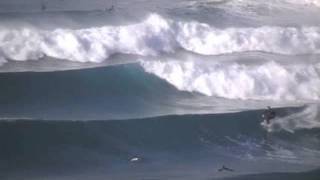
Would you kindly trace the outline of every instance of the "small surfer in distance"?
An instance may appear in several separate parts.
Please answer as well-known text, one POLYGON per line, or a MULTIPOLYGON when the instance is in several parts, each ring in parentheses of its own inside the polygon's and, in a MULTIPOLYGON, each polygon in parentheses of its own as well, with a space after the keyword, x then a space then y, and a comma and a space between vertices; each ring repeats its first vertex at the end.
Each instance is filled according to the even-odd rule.
POLYGON ((110 8, 106 8, 105 11, 109 11, 110 12, 114 10, 114 5, 110 5, 112 6, 110 8))
POLYGON ((263 112, 262 117, 266 122, 268 124, 270 124, 271 120, 275 118, 276 117, 276 113, 269 105, 266 110, 263 112))
POLYGON ((234 170, 225 166, 224 164, 220 169, 218 169, 219 172, 226 171, 233 172, 234 170))
POLYGON ((46 11, 47 8, 45 2, 43 0, 41 3, 41 11, 46 11))
MULTIPOLYGON (((115 5, 113 4, 115 4, 114 0, 112 0, 112 2, 111 7, 107 7, 106 6, 105 11, 109 11, 110 12, 114 11, 115 7, 115 5)), ((108 5, 107 4, 107 6, 108 6, 108 5)))

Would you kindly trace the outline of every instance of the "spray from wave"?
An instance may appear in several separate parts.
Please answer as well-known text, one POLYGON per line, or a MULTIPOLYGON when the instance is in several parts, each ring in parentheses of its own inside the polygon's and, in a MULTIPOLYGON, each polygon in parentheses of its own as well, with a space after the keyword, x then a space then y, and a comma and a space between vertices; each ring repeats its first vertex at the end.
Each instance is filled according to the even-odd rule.
POLYGON ((319 105, 313 104, 305 107, 300 111, 290 114, 286 116, 277 118, 268 125, 262 123, 262 125, 266 127, 268 131, 274 132, 278 131, 283 130, 293 133, 294 133, 295 130, 303 129, 307 129, 320 128, 320 120, 319 105))

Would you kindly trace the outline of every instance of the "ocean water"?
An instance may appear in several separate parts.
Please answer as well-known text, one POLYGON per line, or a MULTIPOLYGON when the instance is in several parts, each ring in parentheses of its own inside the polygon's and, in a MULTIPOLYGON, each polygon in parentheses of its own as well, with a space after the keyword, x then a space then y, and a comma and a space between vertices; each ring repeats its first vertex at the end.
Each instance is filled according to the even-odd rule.
POLYGON ((144 180, 159 179, 236 179, 310 179, 319 180, 320 157, 320 0, 271 0, 267 1, 247 0, 161 0, 96 0, 92 1, 76 0, 61 1, 57 0, 44 1, 36 0, 29 1, 16 0, 0 3, 0 179, 44 179, 53 180, 94 179, 144 180), (268 126, 262 122, 261 114, 267 106, 273 107, 277 115, 268 126), (224 165, 231 168, 234 172, 216 171, 224 165))

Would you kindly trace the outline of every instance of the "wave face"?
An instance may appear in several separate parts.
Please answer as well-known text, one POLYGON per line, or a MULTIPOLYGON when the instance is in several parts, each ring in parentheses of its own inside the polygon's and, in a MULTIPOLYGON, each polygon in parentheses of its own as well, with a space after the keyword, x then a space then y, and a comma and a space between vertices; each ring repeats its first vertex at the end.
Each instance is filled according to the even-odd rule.
POLYGON ((175 21, 164 18, 156 14, 151 14, 147 19, 140 23, 126 26, 108 26, 86 29, 75 30, 67 29, 58 29, 50 31, 29 28, 17 29, 2 29, 0 32, 0 48, 2 63, 9 59, 19 61, 38 59, 44 56, 55 57, 53 58, 82 62, 102 62, 111 55, 116 53, 140 55, 143 56, 154 56, 163 53, 171 53, 180 48, 193 52, 205 55, 215 55, 238 52, 259 51, 291 55, 304 54, 316 54, 320 52, 320 29, 317 27, 304 27, 300 28, 290 27, 270 27, 246 28, 234 28, 220 29, 210 25, 196 22, 191 22, 175 21))
MULTIPOLYGON (((0 150, 0 171, 9 179, 13 177, 27 179, 32 179, 45 177, 50 180, 55 178, 62 179, 71 177, 79 179, 83 179, 87 177, 113 179, 123 179, 123 175, 132 177, 136 179, 148 177, 162 179, 173 175, 185 179, 192 179, 196 177, 203 179, 228 176, 228 173, 214 173, 224 163, 235 169, 233 177, 242 174, 247 174, 251 172, 261 173, 274 172, 303 171, 318 165, 320 153, 319 142, 319 129, 307 130, 299 130, 294 133, 280 132, 269 134, 260 126, 259 122, 261 111, 250 111, 248 112, 214 115, 193 115, 175 116, 119 121, 91 121, 87 122, 63 121, 37 121, 33 120, 19 121, 0 121, 0 139, 1 147, 7 147, 0 150), (181 171, 181 164, 184 164, 183 169, 188 170, 187 174, 181 171), (131 160, 137 158, 137 162, 131 160), (55 172, 61 172, 58 176, 55 172), (11 140, 7 140, 9 136, 11 140)), ((277 109, 278 114, 291 110, 277 109)))

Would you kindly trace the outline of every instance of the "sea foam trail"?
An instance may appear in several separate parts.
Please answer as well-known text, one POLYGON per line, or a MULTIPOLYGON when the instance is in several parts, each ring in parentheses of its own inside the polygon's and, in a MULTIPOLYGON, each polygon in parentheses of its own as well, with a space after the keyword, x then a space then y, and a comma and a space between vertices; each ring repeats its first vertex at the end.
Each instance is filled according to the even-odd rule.
POLYGON ((208 96, 221 97, 231 99, 235 99, 270 100, 306 101, 320 100, 320 67, 308 64, 304 64, 282 65, 273 61, 264 63, 257 65, 246 65, 235 62, 229 63, 218 62, 209 64, 191 62, 173 61, 141 61, 141 65, 146 71, 164 79, 181 91, 198 92, 208 96))
POLYGON ((299 28, 291 27, 273 27, 243 28, 233 28, 219 29, 207 24, 192 21, 188 22, 176 21, 162 17, 156 14, 151 14, 145 20, 140 23, 123 26, 107 26, 76 30, 68 29, 43 30, 27 27, 23 27, 16 29, 2 28, 0 31, 0 59, 3 64, 7 59, 21 61, 33 59, 39 59, 46 56, 80 62, 99 62, 103 61, 113 54, 118 53, 131 54, 145 56, 154 56, 164 53, 171 53, 180 48, 197 53, 207 55, 214 55, 237 52, 254 51, 261 51, 288 55, 320 53, 320 27, 303 27, 299 28))
POLYGON ((270 125, 267 125, 269 131, 274 131, 285 130, 289 132, 294 133, 295 130, 303 129, 307 129, 320 128, 320 106, 317 104, 312 104, 307 106, 302 110, 298 112, 288 115, 284 117, 279 117, 272 121, 270 125))

